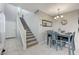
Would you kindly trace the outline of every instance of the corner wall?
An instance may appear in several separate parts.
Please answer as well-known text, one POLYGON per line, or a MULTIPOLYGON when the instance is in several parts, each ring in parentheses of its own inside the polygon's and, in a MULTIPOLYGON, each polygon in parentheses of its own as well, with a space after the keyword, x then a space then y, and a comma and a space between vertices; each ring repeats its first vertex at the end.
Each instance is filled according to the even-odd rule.
POLYGON ((16 37, 16 23, 17 11, 17 7, 14 6, 10 4, 5 4, 5 11, 6 23, 6 30, 5 28, 6 32, 6 37, 16 37))

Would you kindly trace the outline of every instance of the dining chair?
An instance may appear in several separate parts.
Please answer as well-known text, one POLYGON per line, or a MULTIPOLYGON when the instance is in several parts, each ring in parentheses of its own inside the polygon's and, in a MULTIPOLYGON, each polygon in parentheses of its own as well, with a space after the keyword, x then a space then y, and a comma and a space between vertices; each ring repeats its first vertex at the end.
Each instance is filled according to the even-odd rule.
POLYGON ((53 30, 51 34, 50 46, 50 47, 55 44, 55 32, 53 30))
POLYGON ((48 30, 47 33, 47 45, 50 44, 50 40, 52 39, 52 33, 53 31, 52 30, 48 30))
POLYGON ((71 37, 71 48, 68 50, 72 50, 68 52, 70 53, 68 54, 73 54, 74 56, 75 52, 74 54, 75 48, 75 41, 74 40, 75 36, 75 32, 74 31, 71 37))
POLYGON ((71 36, 66 37, 62 37, 62 41, 60 43, 62 49, 62 46, 63 48, 62 43, 65 43, 65 46, 67 43, 68 47, 68 51, 69 55, 74 55, 75 47, 74 36, 75 38, 75 33, 74 31, 71 35, 71 36))
POLYGON ((50 47, 53 45, 56 49, 57 51, 58 49, 58 43, 57 45, 58 33, 54 31, 52 33, 52 39, 50 41, 50 47))
POLYGON ((62 51, 63 44, 62 40, 62 36, 58 36, 61 34, 57 34, 55 35, 56 37, 56 50, 58 50, 58 47, 61 48, 62 51))

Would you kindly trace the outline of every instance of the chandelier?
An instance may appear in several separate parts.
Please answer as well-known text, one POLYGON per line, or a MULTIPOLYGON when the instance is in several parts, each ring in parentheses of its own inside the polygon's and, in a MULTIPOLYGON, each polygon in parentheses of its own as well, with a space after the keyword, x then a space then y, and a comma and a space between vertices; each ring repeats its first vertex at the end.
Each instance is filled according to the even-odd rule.
POLYGON ((60 13, 60 9, 57 9, 58 13, 58 15, 53 18, 56 19, 63 18, 64 16, 60 13))

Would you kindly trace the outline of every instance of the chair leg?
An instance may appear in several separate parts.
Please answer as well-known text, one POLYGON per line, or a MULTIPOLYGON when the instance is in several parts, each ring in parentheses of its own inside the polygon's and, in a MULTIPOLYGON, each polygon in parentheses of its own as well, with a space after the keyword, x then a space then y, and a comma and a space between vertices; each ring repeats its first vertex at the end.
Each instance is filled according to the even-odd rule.
POLYGON ((73 40, 71 43, 71 52, 73 56, 74 54, 75 47, 73 42, 73 40))
POLYGON ((72 49, 72 55, 75 55, 74 51, 72 49))
POLYGON ((49 43, 49 37, 47 37, 47 46, 49 43))
POLYGON ((51 49, 52 40, 50 38, 50 47, 51 49))
POLYGON ((62 50, 63 44, 62 39, 60 42, 61 51, 62 50))
POLYGON ((56 51, 58 51, 58 42, 56 40, 55 48, 56 46, 56 51))
POLYGON ((71 52, 69 48, 69 55, 71 55, 71 52))
POLYGON ((75 49, 73 43, 72 44, 72 55, 76 54, 74 52, 75 49))
POLYGON ((70 42, 68 46, 68 51, 69 55, 71 55, 70 44, 70 42))

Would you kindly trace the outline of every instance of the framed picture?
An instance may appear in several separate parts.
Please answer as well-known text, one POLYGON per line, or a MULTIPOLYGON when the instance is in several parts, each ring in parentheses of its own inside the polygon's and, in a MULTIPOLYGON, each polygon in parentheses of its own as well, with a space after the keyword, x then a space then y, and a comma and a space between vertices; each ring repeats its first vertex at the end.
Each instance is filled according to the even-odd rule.
POLYGON ((42 26, 45 27, 52 27, 52 21, 44 20, 42 20, 42 26))

